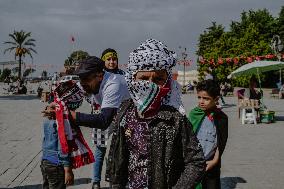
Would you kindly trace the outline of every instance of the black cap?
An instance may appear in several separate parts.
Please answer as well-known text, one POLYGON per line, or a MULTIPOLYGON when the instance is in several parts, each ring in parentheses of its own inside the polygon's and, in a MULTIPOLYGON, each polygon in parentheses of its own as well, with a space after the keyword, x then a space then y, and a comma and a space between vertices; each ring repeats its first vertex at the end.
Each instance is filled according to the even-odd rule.
POLYGON ((90 56, 85 59, 80 61, 79 64, 78 68, 74 71, 74 74, 79 76, 83 76, 87 75, 91 73, 96 73, 105 71, 104 70, 104 61, 103 61, 99 58, 95 56, 90 56))

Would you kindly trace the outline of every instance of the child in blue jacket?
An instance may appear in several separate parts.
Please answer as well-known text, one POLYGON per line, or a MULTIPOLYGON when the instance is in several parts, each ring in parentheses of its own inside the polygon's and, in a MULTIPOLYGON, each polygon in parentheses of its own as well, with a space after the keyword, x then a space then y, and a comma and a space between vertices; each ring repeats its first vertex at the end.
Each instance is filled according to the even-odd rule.
POLYGON ((43 129, 42 155, 41 168, 43 179, 43 189, 65 189, 67 185, 72 185, 74 181, 74 177, 71 164, 70 162, 70 158, 69 154, 64 154, 61 152, 61 148, 58 136, 58 132, 55 117, 50 117, 48 113, 49 109, 43 112, 47 118, 44 120, 42 125, 43 129))

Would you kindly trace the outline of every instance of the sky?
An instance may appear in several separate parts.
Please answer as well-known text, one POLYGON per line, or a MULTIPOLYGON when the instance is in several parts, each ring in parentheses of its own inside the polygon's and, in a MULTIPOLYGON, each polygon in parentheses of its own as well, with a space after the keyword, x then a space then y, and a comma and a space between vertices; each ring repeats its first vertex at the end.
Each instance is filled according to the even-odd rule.
MULTIPOLYGON (((64 60, 75 50, 82 50, 86 51, 91 55, 100 56, 102 51, 107 48, 113 48, 117 50, 119 57, 119 64, 127 64, 129 53, 140 45, 139 44, 149 38, 154 38, 163 42, 180 57, 183 48, 187 48, 188 59, 193 59, 193 64, 185 69, 189 70, 196 69, 196 53, 199 35, 214 22, 221 24, 228 30, 231 21, 239 21, 241 12, 266 8, 274 17, 278 17, 281 8, 284 4, 283 0, 171 0, 62 0, 0 0, 0 62, 14 60, 13 54, 3 54, 4 49, 9 47, 2 42, 9 40, 9 33, 21 30, 31 32, 32 38, 36 39, 36 49, 38 53, 34 55, 33 64, 37 65, 37 70, 40 71, 44 69, 50 73, 63 70, 64 60), (75 39, 73 44, 70 39, 73 35, 75 39), (54 65, 48 67, 45 65, 54 65)), ((27 64, 32 63, 31 58, 27 57, 24 60, 27 64)), ((182 69, 180 66, 176 69, 182 69)))

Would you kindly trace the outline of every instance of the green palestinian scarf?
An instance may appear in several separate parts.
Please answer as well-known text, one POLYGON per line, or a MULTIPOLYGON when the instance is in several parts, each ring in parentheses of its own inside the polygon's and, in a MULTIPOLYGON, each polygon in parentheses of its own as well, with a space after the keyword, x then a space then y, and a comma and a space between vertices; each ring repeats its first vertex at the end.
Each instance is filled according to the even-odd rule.
MULTIPOLYGON (((196 107, 188 114, 188 118, 191 123, 193 128, 193 131, 195 134, 201 125, 206 115, 208 116, 210 120, 213 120, 214 115, 217 110, 218 112, 218 109, 213 110, 209 115, 203 110, 201 108, 197 107, 196 107)), ((194 188, 197 189, 202 189, 202 184, 201 182, 194 188)))

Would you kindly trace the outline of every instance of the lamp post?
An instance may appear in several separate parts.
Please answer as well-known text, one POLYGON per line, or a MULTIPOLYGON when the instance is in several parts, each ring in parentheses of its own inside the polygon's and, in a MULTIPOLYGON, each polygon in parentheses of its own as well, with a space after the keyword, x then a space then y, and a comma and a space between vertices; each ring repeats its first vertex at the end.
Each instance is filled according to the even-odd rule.
MULTIPOLYGON (((281 55, 280 51, 281 52, 283 48, 283 44, 282 43, 279 35, 273 35, 271 42, 271 46, 270 44, 272 50, 278 59, 279 62, 281 59, 281 55)), ((282 84, 282 79, 281 74, 282 76, 281 69, 280 67, 280 72, 279 81, 281 86, 282 84)))
MULTIPOLYGON (((188 55, 186 52, 187 49, 185 47, 181 54, 183 61, 183 87, 185 87, 185 73, 186 67, 185 69, 186 65, 186 59, 188 55)), ((182 49, 181 45, 180 47, 179 45, 179 49, 182 49)))

